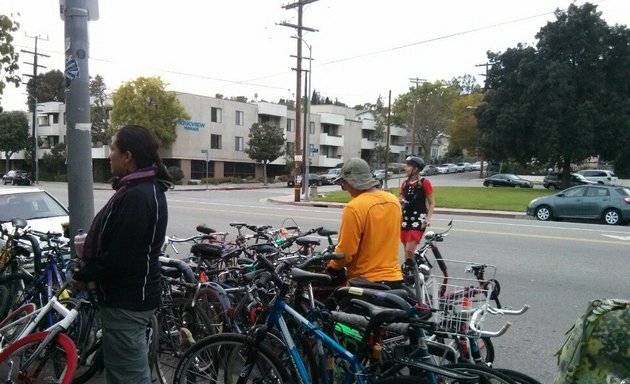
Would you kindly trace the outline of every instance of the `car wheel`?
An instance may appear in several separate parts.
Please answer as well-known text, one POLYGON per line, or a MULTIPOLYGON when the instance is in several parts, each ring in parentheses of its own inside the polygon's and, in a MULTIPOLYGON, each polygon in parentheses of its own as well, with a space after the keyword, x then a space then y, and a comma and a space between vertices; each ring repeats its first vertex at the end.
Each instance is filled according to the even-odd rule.
POLYGON ((611 225, 617 225, 621 223, 621 216, 619 211, 611 208, 606 210, 603 215, 603 219, 606 224, 611 225))
POLYGON ((536 207, 535 216, 536 218, 541 221, 547 221, 551 220, 552 216, 552 214, 551 209, 547 206, 544 205, 537 208, 536 207))
POLYGON ((290 180, 290 181, 287 182, 287 186, 290 187, 294 187, 294 182, 290 180))

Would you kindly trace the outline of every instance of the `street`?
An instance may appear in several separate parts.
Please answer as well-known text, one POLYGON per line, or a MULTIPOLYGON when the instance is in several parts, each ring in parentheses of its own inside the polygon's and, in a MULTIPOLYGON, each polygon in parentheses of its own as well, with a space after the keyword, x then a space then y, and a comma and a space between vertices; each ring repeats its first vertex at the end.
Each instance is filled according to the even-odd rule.
MULTIPOLYGON (((487 263, 497 266, 497 278, 501 284, 501 300, 503 305, 516 308, 528 303, 531 309, 521 317, 486 319, 487 330, 497 330, 504 321, 511 321, 514 325, 505 335, 494 340, 497 355, 496 366, 520 370, 545 383, 551 382, 556 369, 555 353, 564 342, 565 332, 585 310, 589 300, 597 298, 627 297, 630 287, 627 272, 630 268, 630 226, 608 226, 592 223, 556 222, 541 222, 530 219, 517 219, 435 214, 432 230, 441 231, 451 219, 455 225, 439 248, 444 258, 487 263)), ((278 226, 296 224, 305 229, 321 226, 335 230, 339 228, 341 209, 276 204, 268 201, 271 197, 293 193, 289 188, 263 189, 231 191, 168 191, 169 211, 168 234, 183 237, 195 234, 195 226, 202 223, 220 231, 234 232, 228 223, 237 221, 278 226)), ((68 203, 64 183, 50 183, 45 187, 63 202, 68 203)), ((111 195, 113 191, 95 190, 95 209, 99 209, 111 195)), ((181 257, 186 256, 186 249, 179 247, 181 257)))

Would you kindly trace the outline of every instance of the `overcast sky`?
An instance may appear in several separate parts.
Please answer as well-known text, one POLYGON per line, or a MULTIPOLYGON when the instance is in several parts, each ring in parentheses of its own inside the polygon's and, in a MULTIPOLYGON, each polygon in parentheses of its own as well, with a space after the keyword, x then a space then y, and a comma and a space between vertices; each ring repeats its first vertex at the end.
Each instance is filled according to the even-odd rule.
MULTIPOLYGON (((375 101, 379 95, 386 97, 391 89, 393 100, 411 86, 410 78, 422 78, 431 82, 471 74, 482 84, 484 69, 474 65, 486 63, 486 51, 502 52, 521 43, 535 45, 535 34, 549 21, 555 20, 554 9, 567 9, 570 0, 320 0, 305 6, 303 24, 319 31, 305 33, 304 41, 313 47, 312 86, 323 95, 352 106, 375 101)), ((111 93, 123 82, 142 76, 159 76, 167 83, 169 90, 209 96, 220 94, 275 102, 282 98, 294 98, 296 83, 294 71, 296 49, 295 30, 277 25, 284 21, 297 24, 297 10, 283 10, 284 0, 151 0, 100 0, 99 19, 89 23, 90 39, 90 76, 101 74, 111 93)), ((51 57, 40 57, 44 72, 54 69, 63 70, 64 23, 59 16, 59 0, 1 0, 0 14, 13 14, 22 26, 14 36, 16 49, 33 50, 35 40, 26 36, 38 35, 48 40, 39 40, 39 51, 51 57)), ((630 25, 630 0, 593 1, 609 25, 619 24, 630 25)), ((1 102, 5 110, 26 109, 25 85, 17 89, 8 84, 1 102)), ((32 55, 21 53, 19 74, 32 73, 32 55)), ((302 55, 309 56, 306 46, 302 55)))

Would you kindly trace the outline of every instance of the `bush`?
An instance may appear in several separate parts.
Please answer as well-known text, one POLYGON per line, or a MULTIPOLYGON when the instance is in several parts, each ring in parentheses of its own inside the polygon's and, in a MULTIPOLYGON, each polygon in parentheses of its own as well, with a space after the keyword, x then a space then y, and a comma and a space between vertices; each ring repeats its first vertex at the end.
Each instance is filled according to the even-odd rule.
POLYGON ((177 185, 181 185, 181 183, 184 177, 184 173, 183 172, 179 167, 175 166, 172 166, 167 169, 173 180, 173 183, 177 185))

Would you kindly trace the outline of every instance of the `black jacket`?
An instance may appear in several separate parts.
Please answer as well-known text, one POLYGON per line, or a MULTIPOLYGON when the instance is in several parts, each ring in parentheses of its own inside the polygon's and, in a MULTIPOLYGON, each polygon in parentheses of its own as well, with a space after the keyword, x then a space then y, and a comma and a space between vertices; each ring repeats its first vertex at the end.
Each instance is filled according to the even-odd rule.
POLYGON ((102 217, 100 237, 100 249, 99 256, 86 260, 85 266, 75 275, 75 279, 85 281, 95 281, 97 285, 97 292, 100 305, 139 311, 154 309, 159 306, 161 293, 159 256, 165 238, 168 216, 165 192, 167 187, 157 180, 145 180, 139 183, 129 185, 120 196, 113 196, 113 203, 109 203, 102 209, 110 212, 102 212, 96 217, 102 217))

